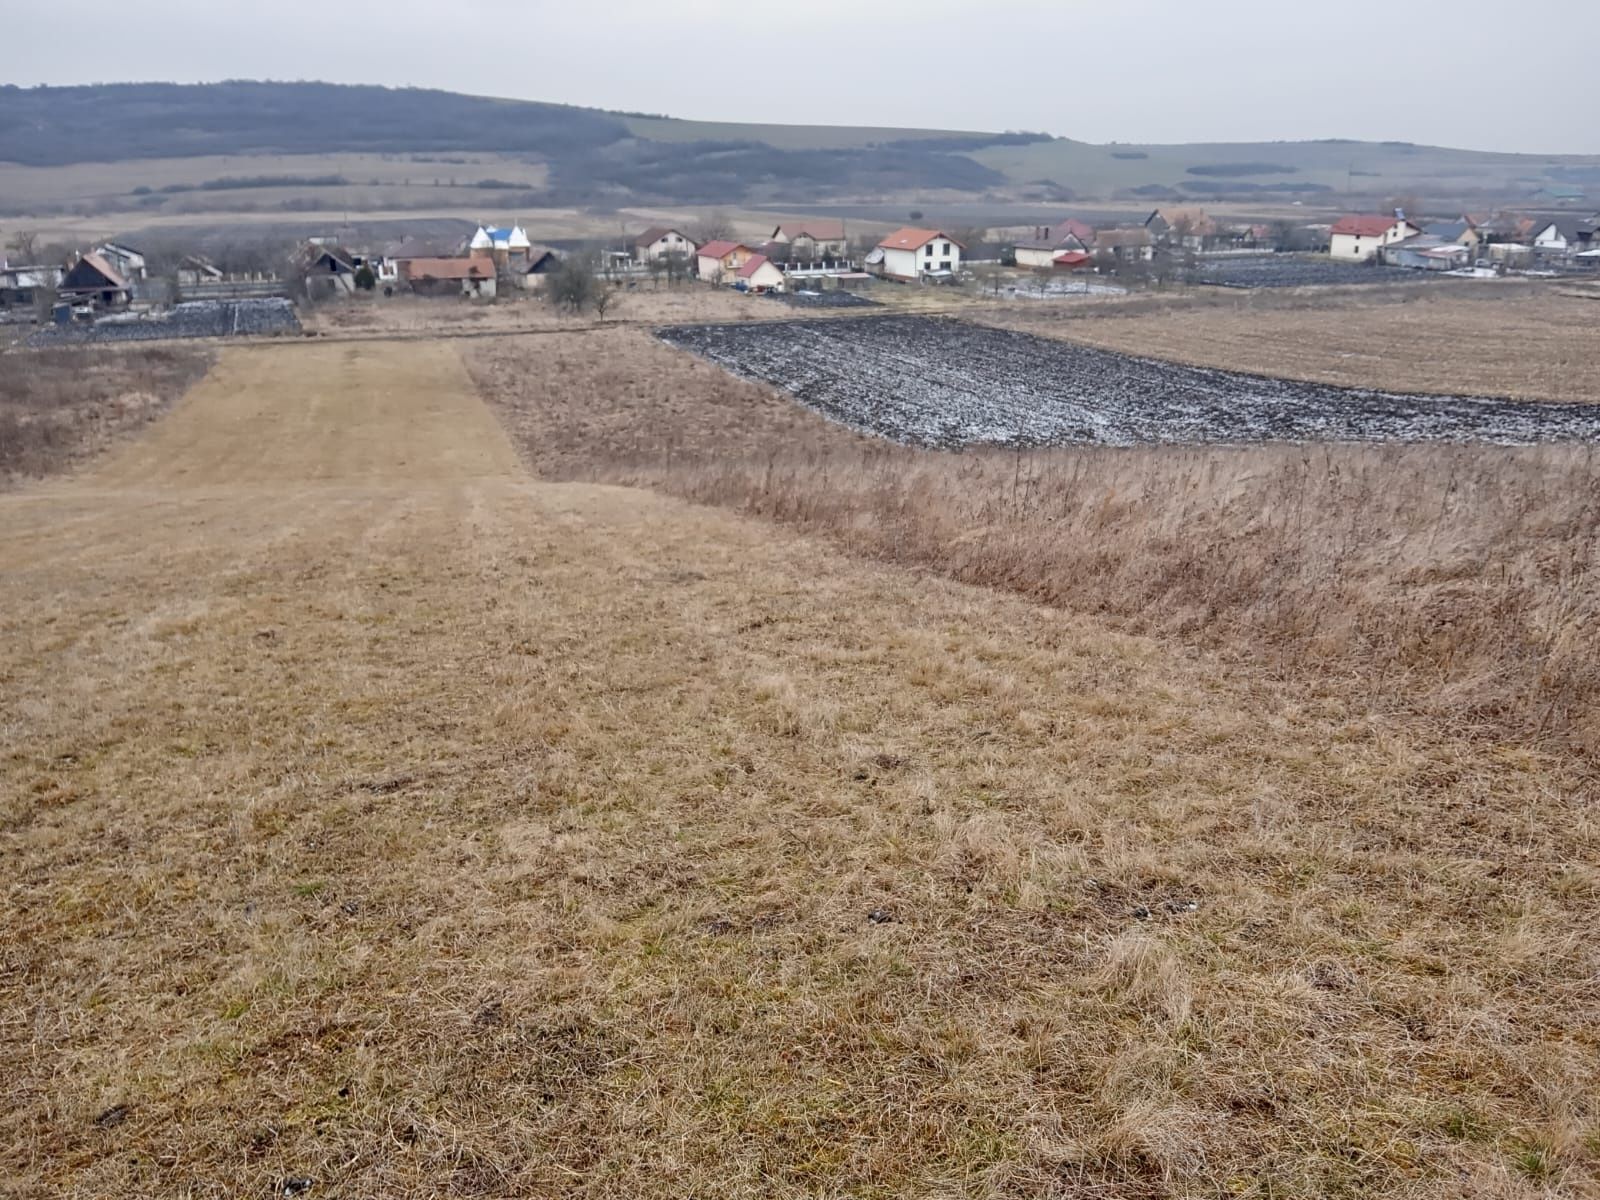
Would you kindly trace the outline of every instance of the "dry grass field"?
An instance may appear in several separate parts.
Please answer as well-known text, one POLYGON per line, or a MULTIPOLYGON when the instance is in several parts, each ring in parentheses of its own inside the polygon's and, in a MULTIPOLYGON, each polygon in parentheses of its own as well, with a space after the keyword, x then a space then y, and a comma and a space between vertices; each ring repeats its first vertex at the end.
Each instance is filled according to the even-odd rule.
POLYGON ((1113 618, 1133 631, 1177 636, 1344 695, 1375 710, 1600 746, 1600 652, 1589 632, 1600 615, 1592 582, 1600 573, 1600 478, 1592 449, 1564 447, 1517 450, 1475 446, 1182 448, 931 454, 864 440, 801 409, 779 393, 740 381, 631 329, 483 346, 469 361, 483 391, 501 405, 537 471, 557 477, 640 484, 831 536, 853 551, 1113 618))
POLYGON ((107 351, 68 349, 13 354, 0 359, 0 490, 25 478, 52 474, 105 449, 112 441, 157 419, 186 388, 204 373, 211 359, 205 352, 186 347, 164 346, 107 351))
POLYGON ((524 191, 545 189, 549 176, 549 165, 512 157, 481 153, 423 154, 326 153, 322 154, 203 155, 180 158, 131 159, 116 163, 114 171, 97 162, 36 166, 0 161, 0 194, 9 211, 30 210, 40 214, 125 210, 168 213, 235 212, 264 208, 283 211, 285 201, 317 200, 335 209, 442 208, 492 204, 496 192, 517 189, 479 186, 483 181, 518 185, 524 191), (272 180, 272 186, 203 188, 220 180, 272 180), (341 185, 306 185, 295 180, 336 178, 348 181, 341 185))
POLYGON ((1214 367, 1352 386, 1430 393, 1462 393, 1560 401, 1600 401, 1600 358, 1594 352, 1600 297, 1551 286, 1495 282, 1470 285, 1322 290, 1283 294, 1203 292, 1165 299, 1149 296, 1099 305, 1014 305, 979 318, 990 323, 1130 353, 1214 367))
MULTIPOLYGON (((802 451, 856 452, 819 421, 624 329, 492 342, 235 347, 165 420, 82 476, 0 496, 0 1079, 0 1195, 659 1196, 1600 1196, 1599 828, 1581 761, 1446 723, 1384 720, 1345 688, 1282 684, 1256 664, 1115 631, 1101 618, 846 555, 824 540, 639 489, 535 479, 517 456, 566 477, 610 471, 591 442, 678 487, 657 441, 681 427, 702 472, 716 456, 790 472, 802 451), (457 350, 496 398, 514 442, 475 393, 457 350), (683 365, 647 381, 638 366, 683 365)), ((976 456, 926 469, 981 479, 994 465, 976 456)), ((1124 529, 1128 497, 1101 492, 1107 532, 1124 529)), ((767 497, 839 485, 830 473, 768 487, 767 497)))
POLYGON ((603 321, 590 310, 575 315, 553 307, 540 294, 512 294, 490 303, 463 298, 355 297, 322 304, 303 319, 307 327, 323 335, 337 337, 418 338, 568 331, 606 325, 653 325, 706 322, 793 319, 795 310, 771 299, 697 285, 656 286, 646 280, 632 290, 618 291, 603 321))

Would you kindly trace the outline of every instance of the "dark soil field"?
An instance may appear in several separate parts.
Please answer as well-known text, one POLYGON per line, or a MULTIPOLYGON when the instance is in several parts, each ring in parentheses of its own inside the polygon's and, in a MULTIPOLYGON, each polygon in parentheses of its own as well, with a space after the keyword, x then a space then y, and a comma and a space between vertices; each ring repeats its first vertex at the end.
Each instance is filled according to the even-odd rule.
POLYGON ((781 387, 807 407, 854 429, 899 442, 928 447, 1241 443, 1280 441, 1406 442, 1480 441, 1514 445, 1600 439, 1600 404, 1549 405, 1484 397, 1426 396, 1288 380, 1153 360, 947 319, 916 317, 861 318, 666 328, 660 338, 743 377, 781 387))
POLYGON ((129 314, 101 320, 91 325, 46 326, 29 336, 29 345, 40 347, 93 343, 121 343, 165 340, 294 334, 302 330, 292 301, 280 298, 230 300, 205 300, 178 304, 168 312, 154 317, 139 317, 129 314))
POLYGON ((1441 281, 1437 275, 1405 268, 1335 261, 1326 257, 1285 254, 1202 260, 1194 277, 1201 285, 1244 289, 1389 284, 1403 282, 1441 281))

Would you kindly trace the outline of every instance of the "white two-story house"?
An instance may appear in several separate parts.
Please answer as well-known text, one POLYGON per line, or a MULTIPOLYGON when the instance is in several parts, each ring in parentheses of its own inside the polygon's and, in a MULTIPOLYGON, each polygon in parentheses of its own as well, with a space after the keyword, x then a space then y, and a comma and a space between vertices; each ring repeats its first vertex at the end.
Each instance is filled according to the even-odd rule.
POLYGON ((866 260, 867 267, 883 277, 905 281, 954 277, 960 270, 964 245, 943 231, 914 228, 903 228, 885 237, 866 260))
POLYGON ((1419 235, 1422 231, 1420 227, 1401 216, 1367 215, 1351 215, 1341 218, 1331 229, 1330 256, 1337 261, 1364 262, 1374 259, 1383 248, 1419 235))

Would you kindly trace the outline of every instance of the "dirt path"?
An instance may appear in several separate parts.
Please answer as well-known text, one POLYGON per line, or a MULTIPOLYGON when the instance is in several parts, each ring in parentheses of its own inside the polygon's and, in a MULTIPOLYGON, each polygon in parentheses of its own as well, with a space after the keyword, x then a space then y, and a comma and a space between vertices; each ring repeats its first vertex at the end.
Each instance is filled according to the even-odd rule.
POLYGON ((632 490, 532 481, 445 344, 235 349, 168 419, 88 475, 0 499, 0 1165, 0 1195, 268 1195, 311 1179, 314 1196, 1449 1194, 1591 1188, 1596 1087, 1594 945, 1600 854, 1584 798, 1524 751, 1421 742, 1355 725, 1329 700, 1283 697, 1158 646, 986 592, 858 564, 778 531, 632 490))

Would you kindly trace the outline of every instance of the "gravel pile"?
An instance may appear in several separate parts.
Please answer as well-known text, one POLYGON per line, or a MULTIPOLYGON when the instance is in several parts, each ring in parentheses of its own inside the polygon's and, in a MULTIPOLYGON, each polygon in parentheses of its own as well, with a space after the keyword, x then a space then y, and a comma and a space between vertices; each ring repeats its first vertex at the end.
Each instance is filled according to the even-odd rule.
POLYGON ((800 291, 788 293, 768 293, 785 304, 799 308, 851 308, 880 307, 878 302, 844 289, 834 289, 825 291, 800 291))
POLYGON ((781 387, 807 407, 856 430, 913 445, 952 448, 983 444, 1021 445, 1242 443, 1272 441, 1484 441, 1509 444, 1600 440, 1600 405, 1524 402, 1480 397, 1430 396, 1336 387, 1144 359, 1016 332, 927 317, 842 318, 669 328, 657 336, 747 378, 781 387))
POLYGON ((292 301, 282 298, 198 301, 179 304, 167 312, 152 316, 125 314, 104 318, 90 325, 46 326, 30 336, 27 343, 32 346, 136 342, 153 340, 259 336, 300 333, 301 329, 292 301))

